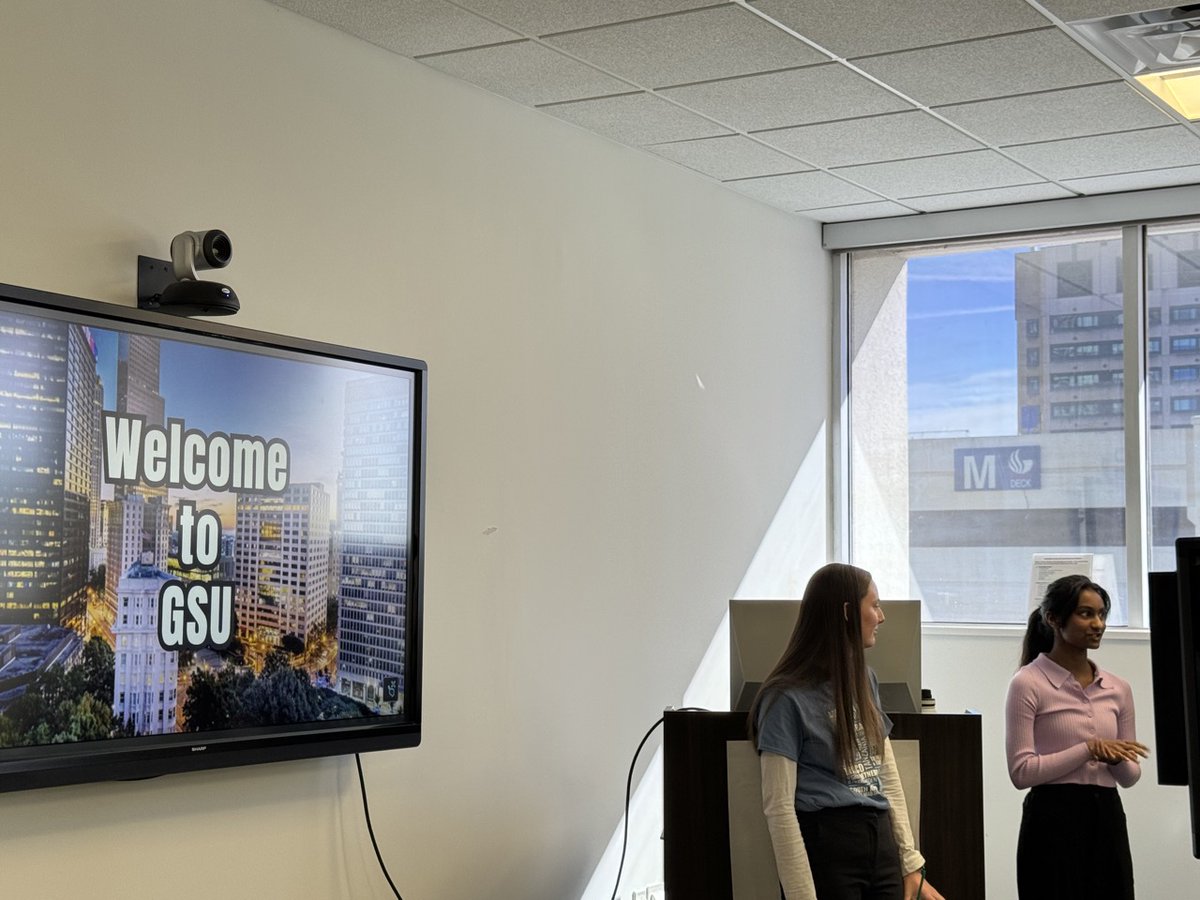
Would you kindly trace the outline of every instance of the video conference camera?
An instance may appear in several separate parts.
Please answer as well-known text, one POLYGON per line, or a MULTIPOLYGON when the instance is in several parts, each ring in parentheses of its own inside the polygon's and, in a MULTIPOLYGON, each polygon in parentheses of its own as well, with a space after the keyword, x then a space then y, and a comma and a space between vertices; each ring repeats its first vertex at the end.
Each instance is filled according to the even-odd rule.
POLYGON ((228 265, 232 257, 232 243, 227 234, 218 228, 204 231, 186 231, 175 236, 171 243, 171 254, 174 273, 177 279, 196 279, 195 270, 201 270, 223 268, 228 265))
POLYGON ((170 243, 171 261, 138 256, 138 307, 184 316, 203 315, 230 315, 239 311, 240 303, 233 289, 224 284, 198 279, 197 270, 225 268, 232 260, 232 241, 220 228, 201 231, 187 231, 177 234, 170 243))

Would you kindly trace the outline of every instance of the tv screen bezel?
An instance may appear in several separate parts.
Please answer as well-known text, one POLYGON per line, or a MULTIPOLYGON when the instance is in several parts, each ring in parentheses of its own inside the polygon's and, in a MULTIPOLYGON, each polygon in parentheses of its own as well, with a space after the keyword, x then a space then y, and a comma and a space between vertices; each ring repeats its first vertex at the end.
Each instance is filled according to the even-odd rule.
POLYGON ((1189 805, 1191 821, 1193 858, 1200 859, 1200 661, 1196 658, 1200 649, 1200 611, 1197 607, 1200 596, 1200 537, 1177 538, 1175 546, 1179 606, 1178 615, 1181 661, 1183 714, 1186 739, 1189 805))
POLYGON ((1178 579, 1174 571, 1148 572, 1148 604, 1150 637, 1152 692, 1155 728, 1154 737, 1154 752, 1157 765, 1157 782, 1161 785, 1184 786, 1188 785, 1188 762, 1185 719, 1179 714, 1183 707, 1183 677, 1180 629, 1180 605, 1178 579))
POLYGON ((0 749, 0 792, 116 780, 132 780, 190 771, 414 747, 421 742, 424 597, 424 547, 426 450, 427 364, 419 359, 168 314, 0 283, 0 309, 99 327, 153 334, 168 340, 181 338, 206 345, 296 359, 310 358, 404 371, 413 377, 412 452, 410 460, 409 591, 406 608, 404 714, 373 719, 347 719, 232 730, 228 732, 177 733, 0 749))

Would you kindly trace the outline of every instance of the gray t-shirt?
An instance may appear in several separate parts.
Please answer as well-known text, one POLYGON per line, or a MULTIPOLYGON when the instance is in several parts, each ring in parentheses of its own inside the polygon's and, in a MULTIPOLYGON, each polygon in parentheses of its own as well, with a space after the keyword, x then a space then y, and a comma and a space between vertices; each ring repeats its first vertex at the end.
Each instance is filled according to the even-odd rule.
MULTIPOLYGON (((888 802, 883 792, 881 757, 870 752, 861 723, 855 722, 857 745, 850 771, 843 774, 838 765, 834 743, 832 687, 828 682, 816 686, 794 687, 775 691, 765 698, 758 715, 758 751, 779 754, 797 763, 795 807, 800 812, 809 812, 827 808, 858 806, 887 809, 888 802)), ((879 710, 878 686, 875 673, 868 668, 873 699, 879 710)), ((891 732, 892 721, 880 711, 885 736, 891 732)))

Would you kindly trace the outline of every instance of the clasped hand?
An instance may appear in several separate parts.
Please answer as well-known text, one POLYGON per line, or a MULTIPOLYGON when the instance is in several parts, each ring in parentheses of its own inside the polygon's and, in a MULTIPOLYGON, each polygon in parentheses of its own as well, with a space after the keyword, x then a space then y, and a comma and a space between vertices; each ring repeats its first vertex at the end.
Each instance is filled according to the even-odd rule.
POLYGON ((1088 741, 1087 745, 1093 759, 1112 764, 1128 761, 1138 761, 1140 757, 1148 757, 1150 752, 1147 746, 1136 740, 1113 740, 1093 739, 1088 741))

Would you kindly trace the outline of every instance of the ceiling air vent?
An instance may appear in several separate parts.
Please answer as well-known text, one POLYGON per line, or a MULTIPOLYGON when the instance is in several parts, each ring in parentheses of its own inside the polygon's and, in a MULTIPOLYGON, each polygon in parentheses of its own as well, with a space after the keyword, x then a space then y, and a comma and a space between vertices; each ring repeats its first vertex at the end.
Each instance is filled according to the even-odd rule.
POLYGON ((1190 120, 1200 120, 1200 3, 1168 7, 1068 23, 1070 27, 1098 53, 1132 76, 1144 87, 1190 120))

